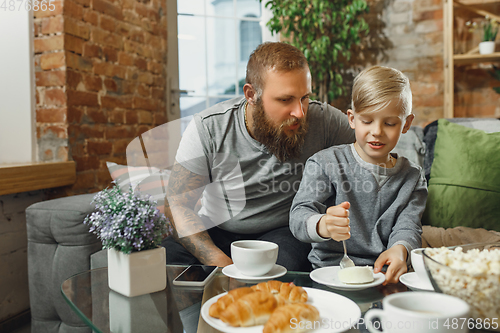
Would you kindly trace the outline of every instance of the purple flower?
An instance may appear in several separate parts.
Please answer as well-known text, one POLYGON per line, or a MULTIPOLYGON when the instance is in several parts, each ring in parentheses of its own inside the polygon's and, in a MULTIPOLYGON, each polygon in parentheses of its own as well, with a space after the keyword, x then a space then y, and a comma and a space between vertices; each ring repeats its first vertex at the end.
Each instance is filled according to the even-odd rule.
POLYGON ((84 223, 89 225, 89 231, 94 233, 101 239, 104 248, 113 248, 125 253, 156 248, 161 240, 161 236, 167 225, 167 220, 163 214, 160 214, 156 207, 157 203, 151 199, 151 196, 141 196, 133 192, 132 187, 127 192, 123 193, 119 187, 116 186, 110 189, 105 189, 95 195, 92 201, 95 205, 96 210, 84 219, 84 223))

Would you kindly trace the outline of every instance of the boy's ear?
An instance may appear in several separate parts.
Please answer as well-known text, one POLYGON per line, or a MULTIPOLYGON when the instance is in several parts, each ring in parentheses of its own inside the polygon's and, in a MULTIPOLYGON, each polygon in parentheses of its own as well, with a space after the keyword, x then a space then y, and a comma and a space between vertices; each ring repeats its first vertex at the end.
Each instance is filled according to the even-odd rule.
POLYGON ((415 116, 414 114, 410 114, 406 119, 405 124, 402 131, 403 134, 407 132, 410 128, 413 120, 415 116))
POLYGON ((243 86, 243 90, 245 97, 249 104, 254 104, 255 92, 255 91, 251 84, 247 83, 243 86))
POLYGON ((355 129, 354 118, 354 112, 350 109, 348 109, 347 112, 348 119, 350 127, 353 129, 355 129))

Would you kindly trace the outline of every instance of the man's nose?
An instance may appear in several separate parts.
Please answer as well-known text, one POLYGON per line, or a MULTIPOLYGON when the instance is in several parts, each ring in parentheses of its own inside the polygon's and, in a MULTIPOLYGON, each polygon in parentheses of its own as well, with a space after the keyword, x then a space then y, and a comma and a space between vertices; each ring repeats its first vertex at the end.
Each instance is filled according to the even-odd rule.
POLYGON ((294 104, 293 108, 290 114, 290 115, 295 117, 299 119, 303 118, 305 114, 304 105, 303 107, 302 101, 297 102, 299 103, 294 104))

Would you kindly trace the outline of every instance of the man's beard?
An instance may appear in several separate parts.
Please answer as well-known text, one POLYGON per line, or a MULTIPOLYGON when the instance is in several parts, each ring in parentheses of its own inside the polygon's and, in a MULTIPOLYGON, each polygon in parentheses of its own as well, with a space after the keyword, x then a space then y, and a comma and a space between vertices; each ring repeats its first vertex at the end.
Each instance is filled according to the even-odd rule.
POLYGON ((286 120, 278 126, 274 125, 269 119, 264 110, 262 99, 258 97, 253 114, 253 134, 256 140, 263 144, 281 163, 291 159, 299 157, 303 147, 304 141, 308 128, 308 123, 306 115, 303 118, 299 119, 295 117, 286 120), (299 123, 298 129, 288 134, 284 131, 286 127, 299 123))

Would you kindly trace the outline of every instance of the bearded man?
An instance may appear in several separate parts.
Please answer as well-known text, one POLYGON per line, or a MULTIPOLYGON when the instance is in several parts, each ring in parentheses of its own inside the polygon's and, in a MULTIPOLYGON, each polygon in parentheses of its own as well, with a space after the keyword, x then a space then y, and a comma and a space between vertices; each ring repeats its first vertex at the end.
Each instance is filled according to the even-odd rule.
MULTIPOLYGON (((194 116, 183 135, 176 156, 176 162, 171 173, 166 198, 165 213, 172 223, 174 235, 165 239, 162 244, 166 248, 167 264, 204 264, 224 267, 233 263, 230 257, 230 245, 234 240, 253 239, 270 241, 280 245, 277 264, 294 271, 309 271, 311 266, 307 258, 311 245, 298 241, 291 233, 289 227, 289 212, 292 200, 299 186, 306 160, 315 153, 330 146, 354 142, 354 135, 345 114, 325 103, 310 100, 311 88, 311 74, 305 57, 300 50, 286 43, 263 43, 251 54, 247 67, 246 83, 243 88, 245 97, 222 102, 194 116), (196 210, 197 202, 201 203, 201 208, 196 210)), ((317 184, 317 190, 326 190, 328 184, 317 184)))

